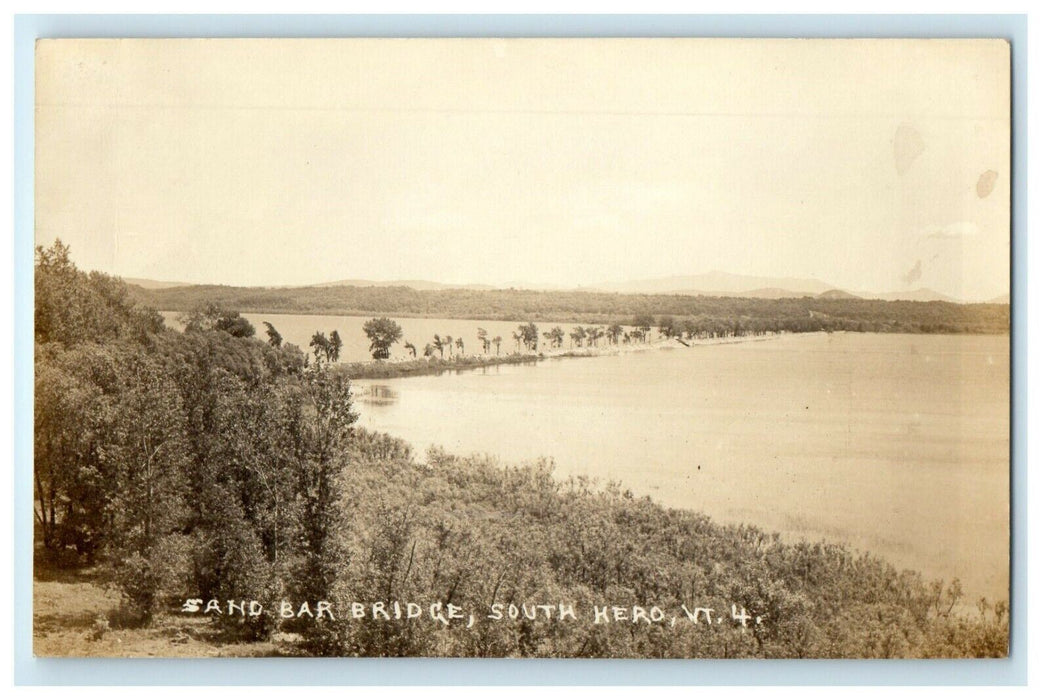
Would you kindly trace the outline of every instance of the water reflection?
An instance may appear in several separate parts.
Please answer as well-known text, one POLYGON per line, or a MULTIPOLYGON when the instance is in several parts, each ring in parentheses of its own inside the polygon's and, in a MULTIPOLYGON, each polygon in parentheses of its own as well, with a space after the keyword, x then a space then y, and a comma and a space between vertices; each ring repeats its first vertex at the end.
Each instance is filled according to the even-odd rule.
POLYGON ((362 403, 373 405, 393 405, 397 401, 399 393, 387 384, 370 384, 370 385, 358 386, 357 392, 355 396, 356 400, 362 403))
POLYGON ((499 375, 501 368, 509 368, 523 366, 533 367, 538 363, 539 359, 527 359, 520 361, 502 364, 496 364, 475 366, 455 367, 451 367, 437 372, 433 372, 431 376, 440 376, 453 375, 457 376, 466 375, 499 375))

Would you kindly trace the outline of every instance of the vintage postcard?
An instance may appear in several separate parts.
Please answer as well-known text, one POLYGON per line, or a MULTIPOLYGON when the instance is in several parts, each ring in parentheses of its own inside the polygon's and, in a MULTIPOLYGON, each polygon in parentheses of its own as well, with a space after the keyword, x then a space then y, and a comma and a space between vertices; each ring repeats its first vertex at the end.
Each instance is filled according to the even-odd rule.
POLYGON ((33 646, 36 656, 325 656, 674 658, 978 658, 1010 655, 1010 45, 1003 40, 571 39, 53 39, 36 43, 33 646))

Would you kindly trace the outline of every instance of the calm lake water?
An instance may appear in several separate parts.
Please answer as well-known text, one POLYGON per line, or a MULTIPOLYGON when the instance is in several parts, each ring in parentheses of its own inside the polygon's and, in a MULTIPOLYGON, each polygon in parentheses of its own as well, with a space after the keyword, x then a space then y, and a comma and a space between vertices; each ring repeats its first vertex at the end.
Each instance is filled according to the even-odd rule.
MULTIPOLYGON (((369 342, 361 327, 372 317, 243 313, 245 317, 256 327, 256 337, 266 339, 266 328, 262 322, 269 321, 286 340, 309 353, 309 341, 317 330, 327 334, 336 329, 344 343, 340 358, 341 362, 371 361, 369 342)), ((477 338, 478 328, 486 328, 489 338, 502 337, 501 353, 505 354, 517 350, 512 335, 518 328, 520 322, 449 319, 407 318, 393 316, 404 332, 404 336, 397 346, 391 348, 391 360, 410 358, 410 354, 403 346, 406 341, 416 345, 419 358, 423 355, 424 346, 438 333, 443 340, 446 336, 463 339, 466 355, 482 353, 481 343, 477 338)), ((576 324, 537 323, 540 333, 559 325, 565 332, 564 345, 571 343, 567 335, 576 324)), ((180 330, 183 326, 178 322, 179 312, 161 312, 169 326, 180 330)), ((494 354, 496 350, 493 345, 490 352, 494 354)), ((446 357, 451 350, 445 348, 446 357)))
MULTIPOLYGON (((552 457, 561 476, 583 474, 612 481, 671 506, 700 510, 721 522, 746 522, 796 537, 843 542, 939 579, 959 577, 969 598, 1007 599, 1009 574, 1009 341, 1006 336, 945 336, 835 333, 782 336, 767 341, 660 350, 596 358, 549 360, 534 366, 502 366, 464 373, 358 382, 357 399, 362 425, 407 439, 421 455, 433 443, 459 454, 490 453, 510 463, 552 457)), ((455 333, 453 324, 478 325, 474 322, 418 320, 422 336, 432 327, 455 333)), ((307 317, 309 327, 327 328, 321 317, 307 317)), ((291 339, 292 324, 277 327, 291 339)))

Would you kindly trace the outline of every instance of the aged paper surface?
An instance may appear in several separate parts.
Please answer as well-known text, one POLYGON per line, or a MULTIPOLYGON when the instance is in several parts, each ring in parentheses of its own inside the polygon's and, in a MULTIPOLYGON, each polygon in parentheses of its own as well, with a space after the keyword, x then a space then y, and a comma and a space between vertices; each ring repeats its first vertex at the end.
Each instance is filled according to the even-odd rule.
POLYGON ((47 656, 519 656, 783 658, 980 657, 1009 654, 1010 55, 1004 40, 416 39, 124 40, 39 40, 36 59, 36 327, 34 653, 47 656))

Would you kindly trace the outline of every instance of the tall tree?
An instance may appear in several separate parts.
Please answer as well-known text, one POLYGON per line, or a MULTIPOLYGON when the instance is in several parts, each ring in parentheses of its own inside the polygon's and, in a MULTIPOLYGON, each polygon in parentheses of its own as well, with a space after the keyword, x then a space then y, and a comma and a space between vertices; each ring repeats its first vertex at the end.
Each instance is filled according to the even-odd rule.
POLYGON ((337 330, 333 329, 330 333, 328 338, 329 342, 327 350, 327 357, 330 362, 337 362, 339 358, 343 344, 343 342, 337 330))
POLYGON ((164 564, 157 546, 160 542, 181 530, 189 513, 186 508, 188 453, 187 429, 180 393, 161 367, 143 358, 132 361, 127 377, 127 384, 115 407, 113 441, 106 447, 104 461, 113 481, 109 540, 120 585, 135 612, 147 621, 153 613, 159 581, 164 564))
POLYGON ((35 364, 34 429, 34 499, 36 522, 41 542, 47 550, 58 553, 63 547, 73 547, 80 554, 91 558, 104 539, 105 513, 112 482, 102 461, 111 430, 112 401, 104 392, 118 382, 115 372, 108 373, 110 381, 92 381, 92 375, 103 375, 106 367, 119 368, 121 361, 103 346, 79 346, 66 351, 38 352, 35 364))
POLYGON ((315 364, 319 365, 322 359, 327 359, 330 355, 330 342, 327 336, 323 332, 318 330, 312 336, 309 346, 312 350, 315 357, 315 364))
POLYGON ((281 335, 270 322, 264 321, 269 344, 276 348, 280 348, 283 343, 283 339, 281 335))
POLYGON ((331 600, 338 569, 345 557, 343 540, 338 536, 340 491, 339 484, 344 468, 344 457, 358 414, 354 411, 349 379, 343 374, 326 369, 305 374, 309 410, 302 425, 304 438, 300 444, 300 458, 297 462, 299 490, 298 495, 302 505, 304 557, 296 574, 297 584, 295 592, 305 601, 331 600))
POLYGON ((525 350, 537 351, 538 345, 539 333, 538 328, 534 322, 519 325, 515 338, 519 342, 519 346, 523 343, 525 350))
POLYGON ((374 359, 380 360, 389 358, 389 348, 402 338, 403 332, 399 324, 387 317, 373 318, 364 324, 363 328, 365 333, 371 342, 370 350, 374 359))
POLYGON ((667 315, 660 318, 659 323, 659 333, 668 339, 680 334, 678 329, 679 325, 672 316, 667 315))
POLYGON ((634 317, 633 324, 637 330, 641 332, 640 336, 635 336, 648 343, 648 334, 655 322, 653 315, 645 313, 647 314, 639 314, 634 317))

